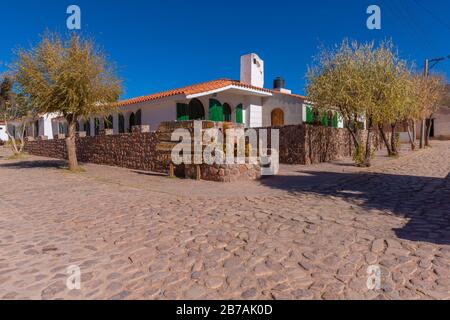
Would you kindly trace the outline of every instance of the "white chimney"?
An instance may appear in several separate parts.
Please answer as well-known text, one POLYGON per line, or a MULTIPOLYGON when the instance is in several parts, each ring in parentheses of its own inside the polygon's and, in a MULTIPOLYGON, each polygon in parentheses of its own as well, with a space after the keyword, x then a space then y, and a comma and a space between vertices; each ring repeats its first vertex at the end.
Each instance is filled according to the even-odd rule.
POLYGON ((251 53, 241 57, 241 67, 240 82, 257 87, 264 88, 264 62, 257 54, 251 53))

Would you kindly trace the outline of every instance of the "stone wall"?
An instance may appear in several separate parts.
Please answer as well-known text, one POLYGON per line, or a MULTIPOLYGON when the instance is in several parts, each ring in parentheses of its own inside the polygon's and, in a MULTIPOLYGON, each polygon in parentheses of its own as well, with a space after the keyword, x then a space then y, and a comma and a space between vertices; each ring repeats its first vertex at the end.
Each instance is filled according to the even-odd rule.
MULTIPOLYGON (((109 135, 101 135, 93 137, 77 137, 76 141, 77 149, 77 157, 80 162, 91 163, 128 168, 130 169, 159 172, 166 172, 166 168, 157 160, 158 154, 156 150, 157 139, 155 133, 144 133, 136 132, 131 134, 109 135)), ((34 155, 59 159, 67 159, 67 153, 66 144, 64 139, 57 139, 53 140, 31 141, 26 142, 25 151, 34 155)))
MULTIPOLYGON (((121 167, 138 170, 160 172, 168 172, 167 163, 162 162, 161 151, 157 151, 158 135, 154 132, 147 132, 141 128, 129 134, 111 135, 107 133, 93 137, 76 137, 78 161, 82 162, 121 167)), ((280 127, 280 164, 314 164, 343 158, 353 154, 353 142, 347 130, 330 128, 321 126, 301 125, 280 127)), ((251 180, 258 177, 259 167, 241 166, 228 167, 214 166, 208 169, 203 165, 202 170, 202 178, 206 180, 219 181, 251 180)), ((34 155, 59 159, 67 159, 66 143, 64 139, 46 140, 26 141, 25 151, 34 155)), ((373 146, 379 149, 382 143, 377 132, 373 133, 373 146)), ((193 168, 187 170, 187 176, 194 176, 193 168)), ((270 147, 270 134, 271 128, 265 128, 268 133, 268 142, 270 147)))
MULTIPOLYGON (((261 167, 258 165, 245 164, 243 165, 234 164, 212 165, 200 164, 201 179, 204 180, 220 182, 226 182, 247 181, 256 180, 260 179, 261 175, 261 167)), ((197 172, 196 165, 184 165, 184 173, 186 178, 196 179, 197 172)))
MULTIPOLYGON (((305 165, 314 164, 336 160, 346 157, 352 156, 354 151, 353 141, 347 129, 337 129, 323 126, 303 125, 294 125, 278 128, 280 131, 280 163, 285 164, 301 164, 305 165)), ((374 149, 378 149, 382 147, 382 141, 377 131, 372 134, 372 145, 374 149)), ((268 130, 268 141, 270 147, 270 136, 271 128, 262 128, 268 130)), ((366 137, 366 132, 361 132, 362 137, 366 137)))

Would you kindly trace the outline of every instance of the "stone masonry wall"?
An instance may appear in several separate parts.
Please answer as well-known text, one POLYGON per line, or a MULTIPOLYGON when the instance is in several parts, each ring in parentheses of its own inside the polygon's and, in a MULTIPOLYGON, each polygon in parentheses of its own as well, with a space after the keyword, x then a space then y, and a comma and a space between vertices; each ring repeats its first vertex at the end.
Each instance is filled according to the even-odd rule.
MULTIPOLYGON (((130 134, 110 135, 101 135, 93 137, 76 138, 78 160, 82 162, 121 167, 138 170, 160 172, 168 172, 167 165, 162 163, 158 158, 160 154, 157 150, 158 138, 155 132, 135 132, 130 134)), ((353 142, 347 130, 330 128, 321 126, 301 125, 280 127, 280 164, 314 164, 343 158, 353 154, 353 142)), ((25 151, 34 155, 59 159, 67 159, 66 144, 64 139, 49 140, 27 141, 25 151)), ((379 149, 383 142, 375 131, 373 137, 373 146, 379 149)), ((268 142, 270 147, 270 128, 263 128, 268 130, 268 142)))
MULTIPOLYGON (((303 125, 292 125, 279 128, 280 132, 280 163, 285 164, 301 164, 305 165, 326 162, 352 156, 354 151, 353 141, 347 129, 337 129, 323 126, 303 125)), ((375 131, 372 135, 372 144, 373 148, 377 149, 381 148, 382 144, 379 134, 375 131)), ((262 128, 268 130, 268 143, 270 147, 270 136, 271 128, 262 128)), ((359 133, 365 138, 366 132, 359 133)))
MULTIPOLYGON (((157 159, 157 153, 156 149, 157 139, 155 133, 129 133, 131 134, 109 135, 102 135, 91 137, 77 138, 76 140, 78 161, 82 162, 121 167, 138 170, 160 172, 166 172, 165 168, 157 159)), ((34 155, 59 159, 67 159, 67 153, 66 144, 64 139, 57 140, 27 141, 25 151, 34 155)))

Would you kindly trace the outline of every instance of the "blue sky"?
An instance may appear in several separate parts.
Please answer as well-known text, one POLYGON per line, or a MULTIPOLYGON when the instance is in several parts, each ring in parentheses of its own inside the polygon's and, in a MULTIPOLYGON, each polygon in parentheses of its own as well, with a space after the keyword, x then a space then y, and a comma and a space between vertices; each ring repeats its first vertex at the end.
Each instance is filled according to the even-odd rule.
MULTIPOLYGON (((125 1, 87 0, 15 0, 3 4, 2 27, 0 31, 0 73, 13 58, 12 50, 20 46, 27 47, 36 42, 45 29, 66 33, 67 7, 72 4, 80 5, 82 12, 82 32, 95 40, 118 66, 118 73, 124 81, 124 98, 142 95, 213 79, 220 78, 239 79, 239 59, 242 54, 256 52, 265 61, 266 77, 266 87, 271 87, 273 78, 283 76, 287 82, 287 87, 297 93, 304 93, 306 69, 320 45, 331 46, 346 37, 360 41, 392 38, 404 58, 415 61, 420 69, 426 57, 437 57, 450 55, 450 1, 446 0, 317 0, 253 1, 231 0, 224 1, 206 0, 177 0, 161 1, 129 0, 125 1), (382 30, 372 32, 366 28, 366 8, 372 4, 380 5, 382 12, 382 30)), ((450 60, 437 65, 433 70, 450 75, 450 60)))

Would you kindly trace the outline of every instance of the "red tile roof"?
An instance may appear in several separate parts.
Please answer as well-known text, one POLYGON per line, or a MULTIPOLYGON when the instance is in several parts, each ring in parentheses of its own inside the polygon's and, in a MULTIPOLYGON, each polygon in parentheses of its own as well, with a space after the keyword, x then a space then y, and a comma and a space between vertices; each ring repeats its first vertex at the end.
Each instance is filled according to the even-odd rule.
MULTIPOLYGON (((227 87, 232 85, 243 88, 271 93, 281 93, 279 92, 246 84, 239 81, 227 79, 217 79, 219 80, 214 80, 200 83, 180 88, 144 96, 129 99, 117 102, 116 106, 126 106, 138 103, 156 100, 168 97, 179 95, 189 95, 198 94, 219 89, 227 87)), ((291 94, 287 94, 297 97, 304 98, 303 96, 291 94)))

